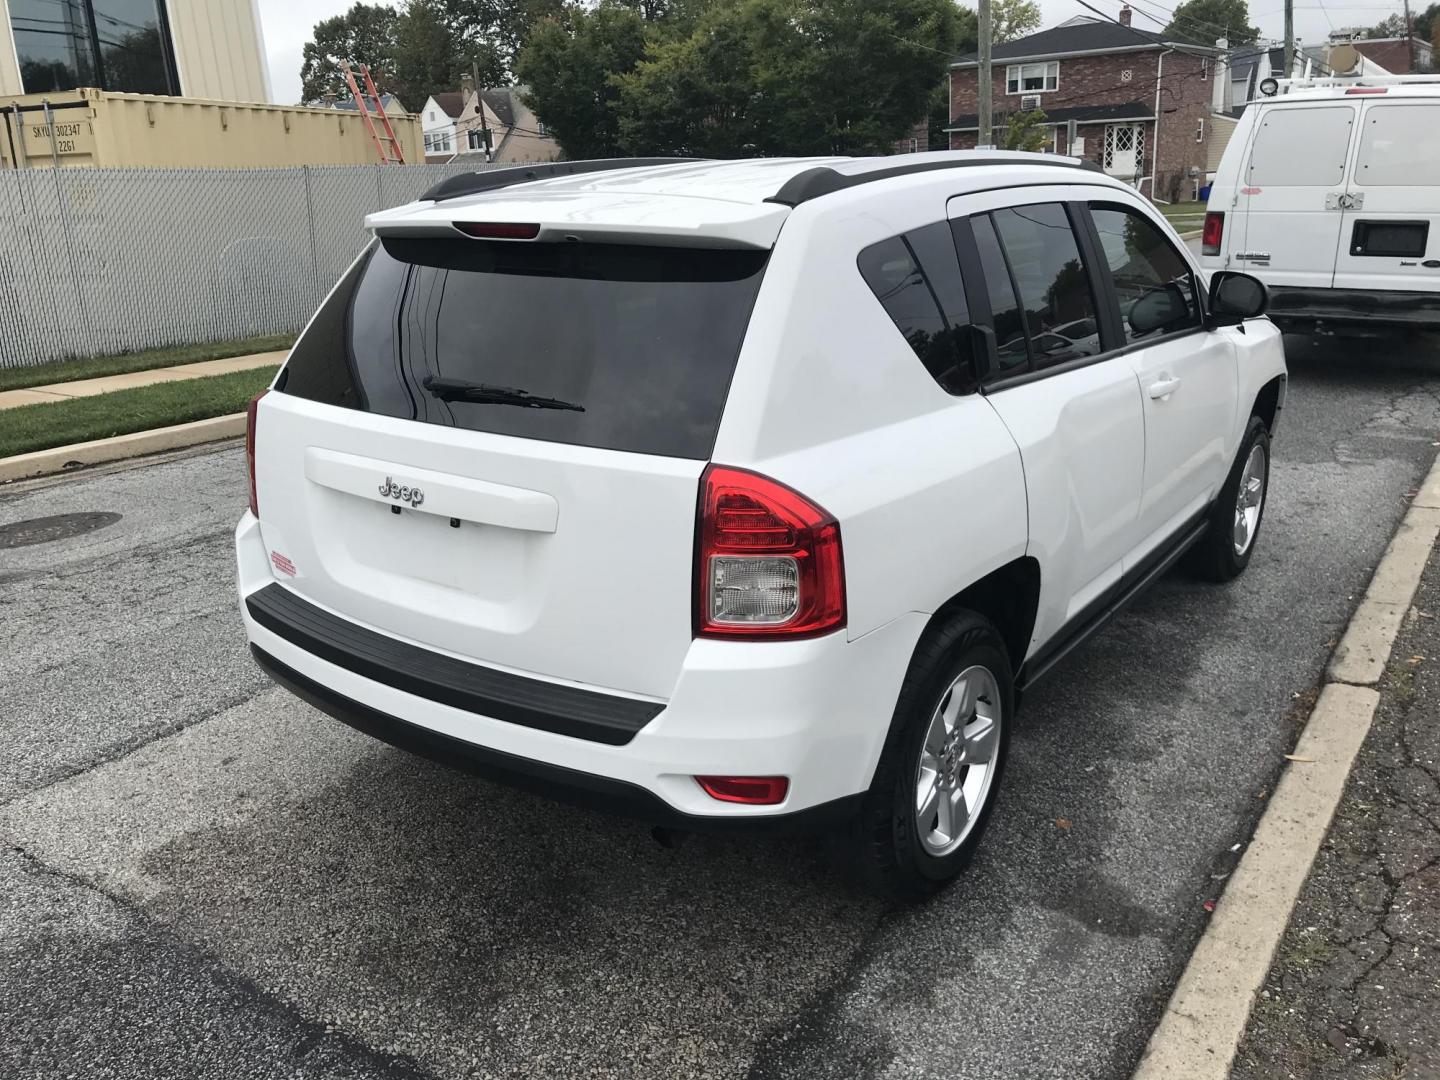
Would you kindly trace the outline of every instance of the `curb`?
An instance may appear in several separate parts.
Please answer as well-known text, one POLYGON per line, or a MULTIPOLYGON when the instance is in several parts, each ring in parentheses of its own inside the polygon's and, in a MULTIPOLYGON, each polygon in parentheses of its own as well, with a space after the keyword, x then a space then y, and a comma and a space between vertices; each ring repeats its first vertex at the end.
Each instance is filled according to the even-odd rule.
POLYGON ((1181 232, 1178 234, 1181 240, 1187 242, 1191 240, 1203 238, 1203 230, 1189 230, 1191 231, 1181 232))
POLYGON ((1386 550, 1328 666, 1321 693, 1288 764, 1243 855, 1185 969, 1138 1066, 1132 1080, 1226 1080, 1252 1007, 1346 786, 1352 764, 1370 728, 1380 695, 1377 687, 1440 530, 1440 461, 1438 457, 1386 550))
POLYGON ((194 446, 244 435, 246 422, 244 412, 168 427, 64 446, 0 459, 0 483, 63 472, 78 466, 93 465, 194 446))

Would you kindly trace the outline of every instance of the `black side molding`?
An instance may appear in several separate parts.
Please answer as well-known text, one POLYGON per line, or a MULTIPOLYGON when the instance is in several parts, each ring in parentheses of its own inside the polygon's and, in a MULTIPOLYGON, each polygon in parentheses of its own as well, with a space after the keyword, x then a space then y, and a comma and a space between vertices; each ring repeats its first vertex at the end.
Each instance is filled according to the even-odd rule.
POLYGON ((835 826, 852 815, 864 793, 783 815, 706 817, 681 813, 640 785, 530 759, 460 740, 400 719, 345 697, 300 673, 252 644, 250 649, 256 662, 273 680, 313 706, 353 728, 403 750, 456 769, 571 804, 626 816, 649 824, 696 832, 789 833, 816 831, 835 826))
POLYGON ((360 626, 321 609, 276 582, 246 597, 247 610, 258 624, 313 655, 369 679, 439 703, 514 724, 611 745, 623 745, 664 709, 664 705, 547 682, 463 661, 398 640, 360 626))
POLYGON ((420 200, 441 201, 503 188, 540 179, 640 167, 698 161, 705 159, 656 157, 652 158, 624 158, 545 163, 456 175, 433 186, 420 196, 420 200))
POLYGON ((1210 525, 1211 504, 1187 521, 1172 537, 1072 619, 1034 656, 1023 665, 1016 679, 1016 687, 1023 691, 1032 687, 1067 655, 1097 631, 1172 567, 1192 545, 1202 538, 1210 525))
POLYGON ((1007 164, 1020 164, 1053 167, 1079 171, 1102 172, 1095 162, 1036 154, 1033 161, 1020 162, 1013 158, 983 155, 954 160, 916 162, 851 174, 840 173, 830 166, 818 166, 795 175, 783 185, 777 193, 764 200, 793 207, 805 202, 852 187, 900 176, 939 170, 1007 164))

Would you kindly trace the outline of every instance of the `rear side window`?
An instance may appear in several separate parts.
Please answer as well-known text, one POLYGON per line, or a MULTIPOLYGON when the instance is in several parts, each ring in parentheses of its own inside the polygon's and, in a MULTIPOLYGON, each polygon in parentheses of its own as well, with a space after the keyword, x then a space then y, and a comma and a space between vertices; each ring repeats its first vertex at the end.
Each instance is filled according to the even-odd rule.
POLYGON ((1298 186, 1332 186, 1342 182, 1355 112, 1352 106, 1281 108, 1263 108, 1251 151, 1244 182, 1253 187, 1298 186))
POLYGON ((347 274, 295 347, 279 387, 283 392, 346 408, 440 425, 555 442, 696 459, 709 457, 768 252, 625 245, 388 238, 347 274))
POLYGON ((996 368, 999 375, 1026 370, 1029 362, 1029 349, 1023 312, 1017 299, 1009 269, 992 222, 987 214, 970 219, 988 296, 996 348, 996 368))
POLYGON ((1101 345, 1091 284, 1065 209, 1060 204, 1041 204, 993 211, 990 217, 1004 253, 1023 312, 1034 370, 1100 353, 1101 345))
POLYGON ((1194 276, 1184 258, 1152 222, 1136 210, 1112 204, 1091 204, 1091 213, 1099 239, 1101 253, 1110 269, 1128 342, 1133 343, 1156 332, 1137 334, 1130 324, 1129 313, 1135 302, 1148 293, 1158 289, 1172 290, 1182 302, 1186 314, 1160 330, 1161 334, 1180 332, 1200 326, 1201 318, 1194 276))
POLYGON ((1372 105, 1365 114, 1355 180, 1358 184, 1368 186, 1413 186, 1440 187, 1440 102, 1419 104, 1372 105))
POLYGON ((941 222, 868 246, 856 260, 862 277, 933 378, 947 391, 955 395, 973 391, 975 383, 970 322, 959 267, 948 222, 941 222))

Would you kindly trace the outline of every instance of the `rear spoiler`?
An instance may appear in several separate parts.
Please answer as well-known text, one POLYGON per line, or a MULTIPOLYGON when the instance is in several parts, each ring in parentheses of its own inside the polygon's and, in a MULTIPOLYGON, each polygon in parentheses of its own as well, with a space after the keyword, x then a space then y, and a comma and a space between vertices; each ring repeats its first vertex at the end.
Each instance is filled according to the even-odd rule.
POLYGON ((538 180, 597 172, 662 165, 702 161, 707 159, 681 157, 656 157, 652 158, 624 158, 545 163, 462 174, 448 178, 433 186, 420 196, 420 200, 437 202, 490 191, 538 180))

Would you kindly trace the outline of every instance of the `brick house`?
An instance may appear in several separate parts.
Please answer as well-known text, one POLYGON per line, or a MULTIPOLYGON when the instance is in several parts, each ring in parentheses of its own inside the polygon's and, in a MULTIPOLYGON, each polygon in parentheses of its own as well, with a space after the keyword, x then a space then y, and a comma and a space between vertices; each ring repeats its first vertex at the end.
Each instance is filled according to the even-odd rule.
MULTIPOLYGON (((1219 50, 1176 41, 1131 26, 1129 7, 1122 9, 1119 22, 1083 17, 994 47, 992 51, 995 139, 999 142, 1006 117, 1041 107, 1051 132, 1047 152, 1064 152, 1068 121, 1076 121, 1076 154, 1099 163, 1105 172, 1135 184, 1142 193, 1164 200, 1192 199, 1204 177, 1219 50)), ((951 149, 975 148, 978 136, 978 61, 974 53, 956 58, 950 65, 951 122, 947 128, 951 149)))

